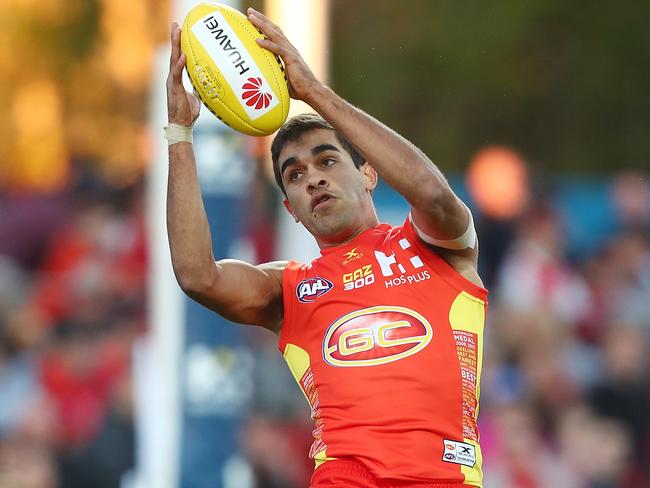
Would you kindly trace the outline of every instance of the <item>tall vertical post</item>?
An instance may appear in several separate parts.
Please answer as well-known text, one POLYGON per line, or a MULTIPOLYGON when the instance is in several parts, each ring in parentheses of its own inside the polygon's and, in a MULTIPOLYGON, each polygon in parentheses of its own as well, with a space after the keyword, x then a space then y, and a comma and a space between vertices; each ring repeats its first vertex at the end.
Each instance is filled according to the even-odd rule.
MULTIPOLYGON (((168 160, 162 129, 167 122, 165 83, 168 68, 169 46, 165 45, 159 50, 153 84, 150 121, 154 155, 149 178, 148 203, 150 254, 150 306, 151 332, 136 348, 136 375, 138 465, 134 483, 137 487, 180 488, 248 488, 252 482, 245 463, 238 454, 238 433, 252 390, 253 356, 240 337, 240 329, 183 295, 175 281, 172 269, 165 223, 166 187, 168 160)), ((246 200, 253 168, 245 147, 245 136, 227 127, 204 108, 194 127, 194 149, 204 205, 213 236, 213 254, 219 258, 231 257, 243 228, 246 200)), ((174 0, 172 4, 172 18, 180 24, 198 0, 174 0)), ((240 1, 223 1, 219 2, 240 9, 240 1)), ((191 86, 186 78, 186 88, 191 91, 191 86)))
MULTIPOLYGON (((329 45, 328 41, 329 29, 329 0, 265 0, 265 6, 266 14, 274 23, 278 24, 291 42, 297 48, 316 76, 324 82, 328 81, 328 73, 329 45)), ((315 241, 302 225, 296 224, 287 212, 282 207, 278 214, 278 257, 282 259, 294 259, 299 261, 308 262, 318 255, 318 249, 315 241)), ((314 111, 310 107, 303 103, 292 100, 290 115, 314 111)))

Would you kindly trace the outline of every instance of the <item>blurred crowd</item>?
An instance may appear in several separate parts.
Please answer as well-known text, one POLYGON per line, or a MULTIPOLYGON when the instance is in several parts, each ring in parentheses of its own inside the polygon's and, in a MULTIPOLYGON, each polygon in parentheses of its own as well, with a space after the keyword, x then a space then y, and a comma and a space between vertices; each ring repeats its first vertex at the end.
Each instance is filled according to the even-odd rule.
MULTIPOLYGON (((568 259, 567 226, 572 225, 561 212, 543 198, 534 203, 513 225, 503 256, 481 256, 499 262, 493 275, 489 277, 492 289, 483 373, 480 421, 487 487, 540 488, 548 487, 607 488, 650 486, 650 203, 650 186, 640 175, 623 174, 616 179, 609 196, 616 213, 615 223, 608 236, 590 248, 594 251, 568 259)), ((503 232, 503 228, 485 222, 484 232, 503 232)))
POLYGON ((133 466, 134 450, 131 357, 132 341, 145 328, 145 307, 146 247, 142 213, 140 184, 117 190, 88 171, 81 172, 65 191, 54 194, 17 195, 8 192, 0 196, 0 488, 117 487, 125 473, 133 466))
MULTIPOLYGON (((571 224, 549 194, 539 198, 516 218, 502 220, 476 215, 482 250, 482 274, 491 291, 483 368, 480 421, 486 488, 613 488, 650 486, 650 186, 641 176, 622 175, 612 187, 609 197, 618 217, 612 230, 583 254, 569 253, 566 226, 571 224)), ((133 468, 135 447, 131 357, 134 340, 146 330, 146 246, 141 183, 116 189, 88 171, 82 171, 65 191, 52 195, 0 195, 0 488, 117 487, 133 468)), ((249 339, 256 355, 255 390, 251 412, 242 433, 242 449, 251 465, 258 488, 305 488, 312 466, 307 458, 311 428, 305 403, 282 361, 272 334, 252 332, 249 339)))

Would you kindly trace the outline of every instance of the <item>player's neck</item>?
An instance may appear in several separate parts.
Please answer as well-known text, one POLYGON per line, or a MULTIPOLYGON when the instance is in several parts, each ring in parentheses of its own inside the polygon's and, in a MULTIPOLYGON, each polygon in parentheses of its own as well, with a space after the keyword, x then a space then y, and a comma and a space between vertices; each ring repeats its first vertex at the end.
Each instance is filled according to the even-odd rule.
POLYGON ((351 242, 359 235, 365 231, 378 225, 379 223, 376 213, 373 212, 357 225, 352 228, 346 229, 346 231, 334 236, 320 237, 316 237, 317 244, 321 250, 329 248, 343 246, 351 242))

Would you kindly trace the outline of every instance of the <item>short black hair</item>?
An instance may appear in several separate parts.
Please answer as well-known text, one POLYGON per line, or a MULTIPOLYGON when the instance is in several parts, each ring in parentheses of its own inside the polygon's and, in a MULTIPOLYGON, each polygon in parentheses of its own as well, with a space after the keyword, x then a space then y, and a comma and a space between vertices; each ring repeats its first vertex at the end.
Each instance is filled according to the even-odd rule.
POLYGON ((359 169, 364 162, 365 164, 365 159, 352 144, 335 130, 332 125, 321 116, 313 113, 303 113, 295 116, 289 119, 279 130, 273 140, 271 147, 271 152, 275 179, 277 184, 286 196, 286 192, 282 180, 279 164, 279 156, 281 151, 287 143, 299 139, 303 134, 312 130, 321 129, 326 129, 334 131, 338 140, 342 146, 350 155, 356 168, 359 169))

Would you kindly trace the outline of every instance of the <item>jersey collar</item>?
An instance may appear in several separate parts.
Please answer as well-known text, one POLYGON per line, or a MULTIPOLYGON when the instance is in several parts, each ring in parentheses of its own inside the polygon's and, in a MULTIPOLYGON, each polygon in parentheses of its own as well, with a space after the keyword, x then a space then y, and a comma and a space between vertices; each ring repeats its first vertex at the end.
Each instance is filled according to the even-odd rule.
POLYGON ((332 246, 320 249, 321 256, 324 256, 358 246, 364 241, 374 235, 379 235, 384 234, 389 230, 391 226, 385 223, 381 223, 377 225, 364 230, 356 236, 350 241, 344 244, 332 246))

